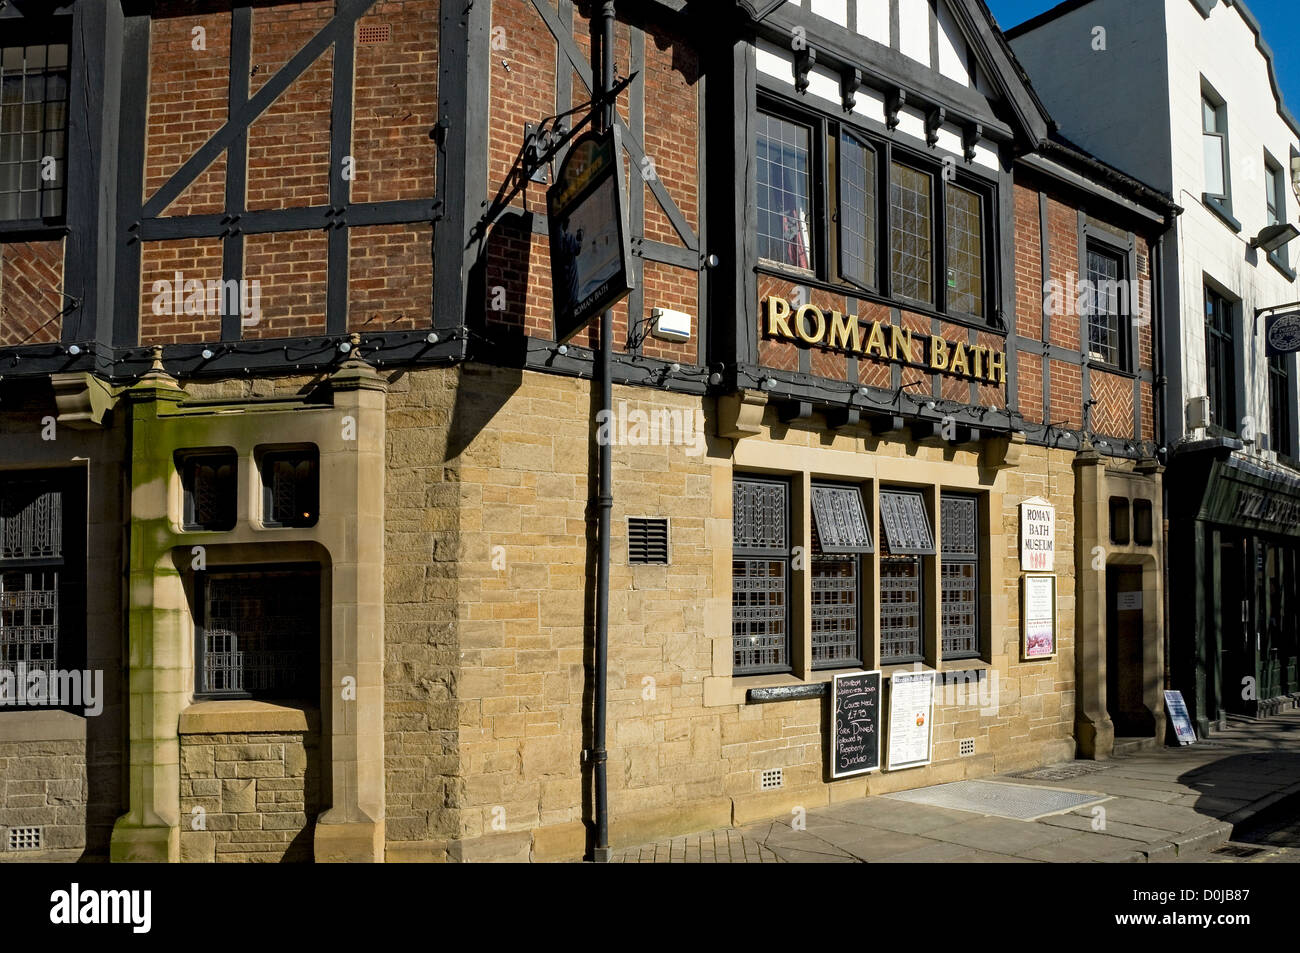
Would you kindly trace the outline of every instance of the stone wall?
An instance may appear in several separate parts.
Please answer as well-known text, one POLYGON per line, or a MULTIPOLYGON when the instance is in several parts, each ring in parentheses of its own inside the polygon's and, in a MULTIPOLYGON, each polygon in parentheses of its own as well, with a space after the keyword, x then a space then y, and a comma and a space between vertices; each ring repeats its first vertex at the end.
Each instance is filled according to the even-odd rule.
POLYGON ((15 742, 0 744, 0 860, 22 861, 48 855, 43 852, 85 849, 86 843, 86 746, 83 740, 15 742), (42 852, 12 852, 8 851, 10 827, 42 826, 42 852))
POLYGON ((191 862, 269 862, 310 861, 312 857, 312 831, 320 806, 320 757, 318 733, 284 733, 184 734, 181 738, 181 860, 191 862))

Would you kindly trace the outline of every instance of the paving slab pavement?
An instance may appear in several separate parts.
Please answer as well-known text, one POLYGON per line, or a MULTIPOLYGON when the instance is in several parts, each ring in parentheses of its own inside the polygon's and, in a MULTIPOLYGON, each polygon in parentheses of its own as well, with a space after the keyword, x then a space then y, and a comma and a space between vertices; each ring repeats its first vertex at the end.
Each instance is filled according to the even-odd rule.
POLYGON ((1300 861, 1300 711, 1290 711, 1267 720, 1233 719, 1228 730, 1194 746, 1143 751, 1106 762, 1073 762, 1044 771, 989 777, 984 780, 1095 794, 1107 800, 1030 822, 877 796, 810 810, 801 819, 792 814, 742 828, 707 832, 614 852, 614 862, 794 862, 798 863, 959 862, 1295 862, 1300 861), (1267 823, 1256 847, 1229 842, 1236 828, 1244 833, 1255 816, 1266 816, 1267 823))

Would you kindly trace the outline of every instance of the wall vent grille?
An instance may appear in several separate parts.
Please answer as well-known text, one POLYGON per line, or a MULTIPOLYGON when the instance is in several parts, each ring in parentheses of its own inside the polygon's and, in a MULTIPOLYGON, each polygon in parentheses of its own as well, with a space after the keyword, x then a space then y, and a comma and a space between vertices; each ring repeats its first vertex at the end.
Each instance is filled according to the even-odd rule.
POLYGON ((974 738, 968 738, 966 739, 961 739, 959 743, 959 754, 963 757, 974 755, 975 751, 976 743, 974 738))
POLYGON ((13 851, 41 850, 43 845, 43 828, 38 826, 28 826, 26 827, 11 827, 8 832, 8 850, 13 851))
POLYGON ((760 782, 760 789, 765 790, 778 789, 783 787, 783 768, 762 770, 760 782))
POLYGON ((634 518, 629 518, 628 544, 629 548, 629 564, 667 565, 669 561, 669 529, 668 520, 664 518, 634 518))
POLYGON ((391 24, 371 25, 358 27, 358 43, 363 44, 376 44, 389 42, 391 38, 391 24))

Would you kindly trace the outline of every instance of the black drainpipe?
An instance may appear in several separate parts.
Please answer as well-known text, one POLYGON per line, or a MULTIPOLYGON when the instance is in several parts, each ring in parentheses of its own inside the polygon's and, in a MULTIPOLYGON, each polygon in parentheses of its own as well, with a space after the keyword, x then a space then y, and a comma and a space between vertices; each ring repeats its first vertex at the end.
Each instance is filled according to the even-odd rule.
MULTIPOLYGON (((595 844, 592 859, 598 863, 609 862, 611 853, 608 829, 606 726, 609 601, 610 539, 612 499, 612 444, 607 439, 599 445, 598 536, 598 556, 596 606, 596 626, 594 656, 595 680, 592 753, 594 781, 595 844)), ((599 377, 601 386, 601 405, 607 420, 612 412, 612 347, 613 319, 612 310, 602 312, 600 327, 599 377)), ((600 48, 602 95, 607 97, 614 87, 614 0, 604 0, 601 11, 602 37, 600 48)), ((601 130, 609 130, 615 119, 615 105, 611 97, 603 104, 600 125, 601 130)))
MULTIPOLYGON (((1166 236, 1176 225, 1176 219, 1170 219, 1170 224, 1158 239, 1152 257, 1152 339, 1154 356, 1153 405, 1154 436, 1157 448, 1157 458, 1167 466, 1168 456, 1165 403, 1167 384, 1164 365, 1164 334, 1166 321, 1170 318, 1164 311, 1166 298, 1163 287, 1164 270, 1163 257, 1166 236), (1166 450, 1165 455, 1158 452, 1162 445, 1166 450)), ((1172 688, 1170 572, 1169 567, 1169 536, 1164 527, 1168 525, 1170 497, 1166 470, 1161 479, 1163 552, 1165 556, 1161 570, 1163 577, 1162 593, 1163 599, 1163 689, 1172 688)), ((1181 314, 1175 319, 1181 321, 1181 314)))

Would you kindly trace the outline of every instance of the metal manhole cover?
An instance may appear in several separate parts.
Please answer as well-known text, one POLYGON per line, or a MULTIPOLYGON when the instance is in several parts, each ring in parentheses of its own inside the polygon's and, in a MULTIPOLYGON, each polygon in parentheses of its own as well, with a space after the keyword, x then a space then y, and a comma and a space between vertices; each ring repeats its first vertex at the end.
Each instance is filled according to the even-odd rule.
POLYGON ((1025 779, 1055 781, 1067 780, 1092 774, 1101 771, 1109 769, 1112 765, 1100 762, 1088 761, 1063 763, 1014 774, 1010 776, 1025 779))
POLYGON ((960 781, 885 795, 885 797, 919 804, 1008 818, 1030 821, 1055 814, 1064 813, 1086 805, 1111 800, 1110 796, 991 781, 960 781))

